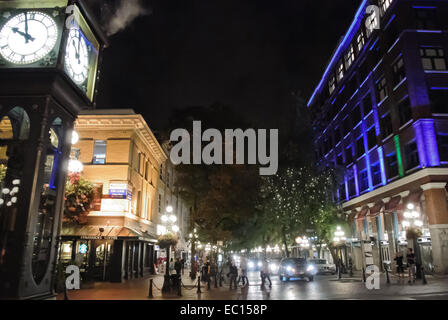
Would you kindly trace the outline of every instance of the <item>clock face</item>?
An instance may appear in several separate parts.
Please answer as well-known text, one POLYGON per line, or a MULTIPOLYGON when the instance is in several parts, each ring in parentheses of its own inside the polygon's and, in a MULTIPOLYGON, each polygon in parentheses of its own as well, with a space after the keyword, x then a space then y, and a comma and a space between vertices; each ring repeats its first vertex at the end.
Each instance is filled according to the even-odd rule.
POLYGON ((75 83, 80 84, 84 83, 88 77, 89 57, 89 53, 85 38, 79 29, 71 29, 69 35, 67 39, 67 44, 65 58, 65 68, 69 75, 75 83))
POLYGON ((15 64, 29 64, 38 61, 50 53, 56 43, 58 36, 58 31, 56 23, 49 15, 36 11, 30 11, 18 14, 9 19, 0 31, 0 53, 3 58, 8 61, 15 64))

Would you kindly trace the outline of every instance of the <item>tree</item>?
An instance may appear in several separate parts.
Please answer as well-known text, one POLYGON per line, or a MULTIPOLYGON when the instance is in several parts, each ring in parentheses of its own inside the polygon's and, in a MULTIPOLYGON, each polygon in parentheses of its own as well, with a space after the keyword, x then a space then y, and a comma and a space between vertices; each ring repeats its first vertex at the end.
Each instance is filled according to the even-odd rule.
POLYGON ((92 183, 88 181, 83 178, 77 173, 71 173, 68 177, 66 184, 65 198, 64 217, 64 222, 75 223, 83 223, 83 218, 87 215, 89 211, 90 205, 93 199, 94 187, 92 183))

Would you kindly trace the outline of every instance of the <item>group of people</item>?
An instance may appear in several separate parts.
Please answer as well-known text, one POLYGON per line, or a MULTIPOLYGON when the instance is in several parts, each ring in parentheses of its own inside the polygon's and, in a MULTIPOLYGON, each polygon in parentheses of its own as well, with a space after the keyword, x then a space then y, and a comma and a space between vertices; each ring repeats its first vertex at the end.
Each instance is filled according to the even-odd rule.
MULTIPOLYGON (((415 282, 416 272, 416 260, 415 255, 412 248, 408 248, 408 251, 406 256, 406 260, 408 271, 408 283, 413 283, 415 282)), ((404 258, 402 252, 398 252, 395 258, 394 257, 394 261, 396 261, 397 269, 397 273, 399 278, 403 278, 405 277, 404 272, 404 264, 403 260, 404 258)))
MULTIPOLYGON (((230 277, 230 290, 233 286, 236 289, 241 280, 243 286, 249 285, 249 280, 247 276, 247 262, 245 257, 241 257, 240 264, 239 268, 237 267, 236 262, 229 259, 228 263, 229 267, 229 271, 227 274, 228 277, 230 277)), ((270 278, 270 274, 269 265, 265 259, 262 269, 260 271, 260 275, 262 282, 263 287, 268 279, 269 282, 269 286, 272 287, 272 282, 270 278)))

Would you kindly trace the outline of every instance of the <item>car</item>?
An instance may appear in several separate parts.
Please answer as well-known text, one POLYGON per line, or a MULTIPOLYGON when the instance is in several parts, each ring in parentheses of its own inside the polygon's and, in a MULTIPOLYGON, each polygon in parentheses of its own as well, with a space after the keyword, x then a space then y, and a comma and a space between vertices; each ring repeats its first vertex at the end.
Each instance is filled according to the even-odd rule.
POLYGON ((286 281, 300 279, 308 279, 308 281, 313 281, 317 270, 313 264, 307 263, 306 258, 285 258, 281 260, 279 268, 279 277, 282 282, 286 281))
POLYGON ((268 261, 270 273, 273 275, 275 275, 279 273, 279 269, 281 261, 281 259, 269 259, 268 261))
POLYGON ((336 273, 336 266, 335 264, 331 264, 325 259, 310 259, 308 263, 313 264, 316 268, 318 274, 327 274, 329 273, 333 275, 336 273))
POLYGON ((249 259, 247 263, 248 271, 261 271, 263 268, 263 263, 261 259, 249 259))

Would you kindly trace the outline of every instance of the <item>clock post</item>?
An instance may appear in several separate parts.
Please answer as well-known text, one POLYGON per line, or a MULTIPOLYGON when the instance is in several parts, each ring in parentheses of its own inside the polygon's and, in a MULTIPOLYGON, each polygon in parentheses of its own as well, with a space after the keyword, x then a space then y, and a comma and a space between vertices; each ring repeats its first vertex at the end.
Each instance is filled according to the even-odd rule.
POLYGON ((54 290, 58 241, 63 209, 65 182, 74 120, 81 109, 95 107, 95 86, 98 79, 98 66, 101 53, 108 42, 95 19, 82 0, 18 0, 10 1, 0 0, 0 299, 46 299, 55 297, 54 290))

